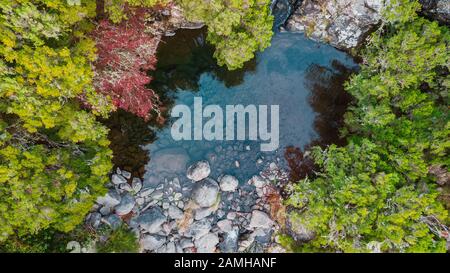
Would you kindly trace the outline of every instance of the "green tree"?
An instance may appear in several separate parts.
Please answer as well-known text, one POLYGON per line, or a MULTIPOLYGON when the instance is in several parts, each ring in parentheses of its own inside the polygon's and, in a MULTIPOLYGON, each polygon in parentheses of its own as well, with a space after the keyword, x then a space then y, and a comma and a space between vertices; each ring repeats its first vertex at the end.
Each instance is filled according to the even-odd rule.
POLYGON ((91 64, 95 56, 95 44, 85 35, 91 28, 88 18, 95 16, 95 1, 40 0, 31 2, 22 0, 0 0, 0 33, 0 241, 7 239, 9 235, 21 236, 27 234, 33 234, 50 226, 62 231, 69 231, 83 220, 84 215, 88 212, 97 196, 105 191, 103 185, 108 179, 107 175, 111 167, 111 152, 108 147, 107 129, 95 120, 98 115, 106 116, 112 108, 109 98, 96 94, 92 86, 92 73, 91 64))
POLYGON ((270 13, 270 0, 249 0, 251 1, 237 0, 228 1, 220 0, 209 1, 197 0, 176 0, 182 8, 187 19, 196 22, 203 22, 208 28, 208 41, 216 47, 214 55, 220 65, 226 65, 229 70, 237 69, 242 67, 244 63, 254 57, 255 52, 263 50, 269 46, 272 35, 273 18, 270 13))

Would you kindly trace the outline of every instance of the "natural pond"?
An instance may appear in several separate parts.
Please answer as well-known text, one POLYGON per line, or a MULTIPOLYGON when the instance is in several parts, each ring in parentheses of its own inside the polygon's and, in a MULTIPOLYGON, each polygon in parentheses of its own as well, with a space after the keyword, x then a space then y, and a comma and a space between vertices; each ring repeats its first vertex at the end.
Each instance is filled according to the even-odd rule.
POLYGON ((136 150, 120 158, 120 163, 131 168, 137 168, 132 164, 143 164, 148 161, 139 171, 148 185, 155 185, 165 178, 177 177, 183 181, 188 164, 201 160, 208 160, 212 169, 211 177, 216 177, 224 173, 236 176, 241 183, 260 171, 271 162, 276 162, 279 166, 295 168, 295 162, 289 162, 289 152, 298 152, 312 144, 339 143, 338 129, 342 122, 342 116, 350 99, 343 89, 342 84, 357 67, 353 60, 348 55, 329 46, 316 43, 299 34, 291 33, 276 33, 273 38, 271 47, 260 53, 242 69, 230 72, 216 65, 213 55, 213 49, 206 43, 206 33, 204 29, 197 30, 179 30, 175 36, 165 38, 158 50, 158 65, 151 88, 160 94, 169 111, 176 105, 187 105, 193 114, 194 97, 201 98, 203 107, 210 105, 218 105, 225 111, 227 105, 266 105, 270 109, 271 105, 279 105, 279 148, 274 151, 262 152, 259 145, 269 141, 253 140, 187 140, 175 141, 171 134, 171 126, 176 119, 169 117, 162 127, 151 126, 139 120, 138 125, 133 124, 133 118, 115 117, 116 122, 128 123, 116 130, 117 141, 123 141, 123 134, 133 126, 150 126, 140 131, 136 128, 135 136, 126 138, 129 143, 122 148, 136 150), (136 163, 125 163, 130 157, 137 158, 136 163), (141 148, 148 154, 143 156, 141 148))

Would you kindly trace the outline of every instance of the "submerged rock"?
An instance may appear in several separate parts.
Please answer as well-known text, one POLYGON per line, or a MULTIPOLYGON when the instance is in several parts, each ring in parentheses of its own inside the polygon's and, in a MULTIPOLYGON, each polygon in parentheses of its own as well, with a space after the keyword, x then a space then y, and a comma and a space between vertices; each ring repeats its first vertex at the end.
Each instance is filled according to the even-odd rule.
POLYGON ((190 166, 189 167, 187 171, 187 177, 192 180, 195 181, 199 181, 207 177, 208 177, 211 172, 211 169, 208 161, 199 161, 194 164, 190 166))
POLYGON ((222 191, 235 191, 238 186, 239 182, 234 176, 228 175, 224 175, 219 178, 220 187, 222 191))
POLYGON ((185 150, 181 148, 169 148, 165 149, 159 150, 154 153, 150 162, 146 167, 148 173, 159 173, 163 172, 170 173, 181 173, 185 171, 187 164, 189 160, 189 156, 185 150))

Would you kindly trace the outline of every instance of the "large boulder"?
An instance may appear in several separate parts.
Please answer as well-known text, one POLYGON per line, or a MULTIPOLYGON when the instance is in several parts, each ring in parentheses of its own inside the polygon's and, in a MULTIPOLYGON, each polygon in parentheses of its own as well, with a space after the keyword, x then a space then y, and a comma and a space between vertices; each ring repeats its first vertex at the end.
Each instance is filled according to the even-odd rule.
POLYGON ((216 181, 212 180, 214 179, 207 178, 199 182, 195 184, 195 185, 192 191, 192 200, 201 207, 210 207, 214 205, 215 205, 218 200, 219 196, 219 186, 216 181))
POLYGON ((286 29, 289 31, 303 32, 312 39, 318 41, 328 43, 340 49, 347 50, 358 46, 363 40, 371 29, 381 21, 381 13, 385 4, 385 0, 342 0, 338 1, 328 0, 304 0, 300 7, 296 9, 286 23, 286 29))
POLYGON ((189 160, 189 156, 185 150, 181 148, 167 148, 165 149, 158 150, 153 153, 149 164, 147 164, 146 169, 149 174, 155 173, 159 173, 163 172, 176 174, 177 173, 181 173, 185 171, 187 164, 189 160))

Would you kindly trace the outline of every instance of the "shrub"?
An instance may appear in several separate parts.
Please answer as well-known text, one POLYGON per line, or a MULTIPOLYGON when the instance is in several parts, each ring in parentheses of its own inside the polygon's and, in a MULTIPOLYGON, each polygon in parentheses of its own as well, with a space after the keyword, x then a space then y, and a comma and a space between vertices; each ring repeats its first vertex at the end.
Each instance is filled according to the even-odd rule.
POLYGON ((97 243, 97 251, 101 253, 131 253, 138 252, 139 247, 136 235, 134 232, 124 225, 121 225, 118 229, 111 231, 106 241, 102 243, 97 243))

